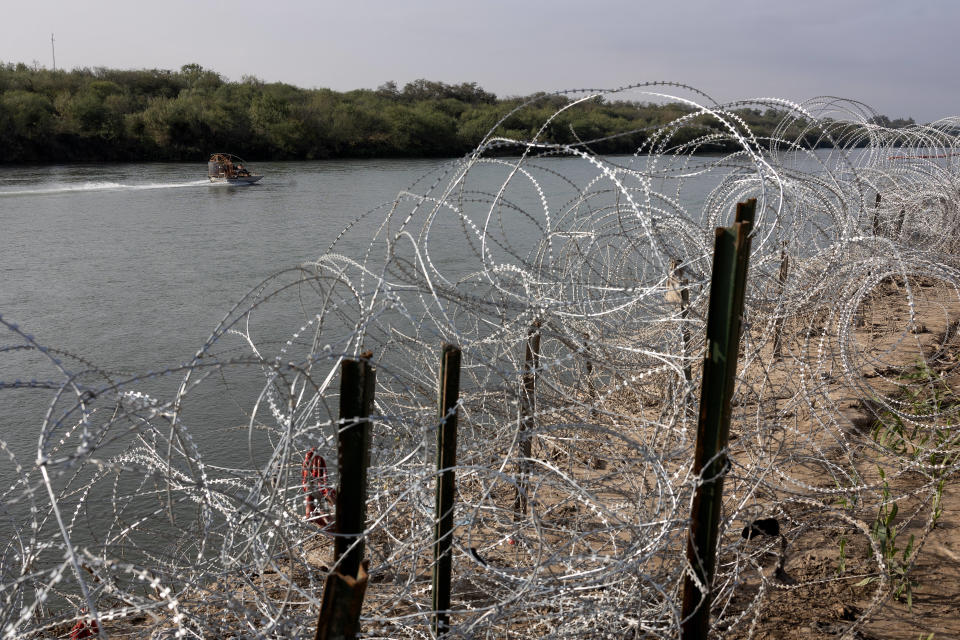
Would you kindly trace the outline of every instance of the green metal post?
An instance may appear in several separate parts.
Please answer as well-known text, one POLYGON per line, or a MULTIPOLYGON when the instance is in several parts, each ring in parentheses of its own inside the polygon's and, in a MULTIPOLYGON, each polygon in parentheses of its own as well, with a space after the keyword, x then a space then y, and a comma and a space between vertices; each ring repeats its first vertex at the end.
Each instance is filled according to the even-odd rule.
POLYGON ((712 582, 715 568, 723 484, 728 465, 726 450, 728 444, 732 394, 735 381, 750 243, 749 235, 755 215, 756 199, 737 204, 737 222, 731 227, 717 228, 707 326, 706 346, 697 439, 693 470, 699 481, 695 491, 691 514, 691 526, 686 557, 697 580, 687 575, 684 581, 681 632, 681 640, 706 640, 709 627, 712 582))
POLYGON ((451 601, 452 561, 449 551, 451 546, 454 517, 456 453, 457 443, 457 405, 459 393, 461 350, 452 345, 446 343, 442 349, 438 406, 440 422, 437 433, 437 465, 438 475, 436 489, 433 582, 433 632, 438 638, 449 630, 449 611, 451 601))

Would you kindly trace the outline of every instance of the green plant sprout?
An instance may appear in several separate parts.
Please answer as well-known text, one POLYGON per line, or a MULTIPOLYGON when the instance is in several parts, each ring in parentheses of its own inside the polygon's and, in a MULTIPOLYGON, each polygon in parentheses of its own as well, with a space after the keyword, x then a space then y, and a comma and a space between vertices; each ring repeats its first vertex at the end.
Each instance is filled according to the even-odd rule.
MULTIPOLYGON (((916 462, 929 450, 927 462, 940 477, 956 459, 960 442, 960 433, 955 432, 956 421, 952 416, 941 425, 924 429, 922 424, 909 419, 906 425, 901 414, 887 411, 882 413, 874 424, 871 434, 873 441, 888 451, 916 462)), ((960 402, 943 379, 922 360, 911 370, 903 373, 897 378, 902 384, 907 416, 925 417, 952 414, 960 407, 960 402)))
MULTIPOLYGON (((878 471, 882 482, 881 493, 883 499, 878 513, 871 528, 871 535, 879 544, 882 556, 890 572, 893 584, 895 598, 906 597, 908 610, 912 610, 912 590, 916 583, 909 578, 909 560, 914 548, 915 536, 911 534, 906 545, 902 550, 897 547, 897 530, 895 524, 898 508, 896 501, 891 501, 889 485, 884 470, 878 466, 878 471)), ((853 586, 864 586, 878 579, 876 576, 869 576, 853 586)))

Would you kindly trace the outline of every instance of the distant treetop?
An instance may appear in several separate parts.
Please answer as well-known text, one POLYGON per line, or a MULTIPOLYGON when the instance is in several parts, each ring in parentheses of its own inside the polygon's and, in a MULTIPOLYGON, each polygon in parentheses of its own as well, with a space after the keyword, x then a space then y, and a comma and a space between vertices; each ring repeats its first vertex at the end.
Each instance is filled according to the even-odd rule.
MULTIPOLYGON (((0 162, 197 160, 216 150, 229 149, 250 159, 313 159, 343 157, 449 157, 463 155, 478 145, 487 134, 566 145, 585 145, 596 153, 635 153, 654 129, 677 120, 680 131, 672 141, 695 140, 716 123, 690 117, 691 109, 682 105, 590 100, 557 114, 572 99, 558 94, 500 98, 471 81, 453 85, 419 78, 400 87, 390 80, 376 88, 339 92, 328 89, 305 89, 244 75, 240 82, 229 82, 216 72, 192 62, 175 71, 154 69, 120 70, 100 67, 53 71, 20 63, 0 64, 0 162), (527 108, 514 112, 515 107, 533 99, 527 108)), ((770 134, 782 122, 783 111, 746 109, 737 111, 759 138, 770 134)), ((886 128, 914 125, 914 120, 878 116, 871 121, 886 128)), ((797 128, 797 136, 809 135, 797 128)))

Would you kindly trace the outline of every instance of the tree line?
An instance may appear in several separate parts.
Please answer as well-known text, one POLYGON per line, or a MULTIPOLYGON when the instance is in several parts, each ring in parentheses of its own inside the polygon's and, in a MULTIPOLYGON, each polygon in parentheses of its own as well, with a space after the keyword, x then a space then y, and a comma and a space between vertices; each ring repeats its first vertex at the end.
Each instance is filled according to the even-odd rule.
MULTIPOLYGON (((0 63, 0 163, 103 161, 199 160, 216 151, 228 151, 252 160, 387 157, 450 157, 462 155, 473 149, 499 120, 530 98, 500 98, 473 83, 449 84, 418 79, 401 87, 390 81, 377 88, 338 92, 328 89, 305 89, 282 83, 266 83, 249 75, 234 83, 197 64, 184 65, 179 71, 95 69, 50 70, 22 64, 0 63)), ((539 139, 550 144, 587 144, 594 153, 632 153, 649 141, 656 129, 692 113, 685 105, 591 100, 550 119, 572 100, 562 95, 545 94, 501 123, 496 134, 528 141, 548 122, 539 139)), ((778 129, 784 114, 777 109, 742 109, 737 112, 757 135, 810 136, 808 143, 821 144, 816 132, 805 132, 797 122, 791 130, 778 129)), ((671 147, 697 141, 699 150, 720 150, 733 145, 710 135, 721 130, 702 116, 687 119, 670 137, 671 147)), ((912 120, 891 121, 883 115, 885 125, 912 125, 912 120)))

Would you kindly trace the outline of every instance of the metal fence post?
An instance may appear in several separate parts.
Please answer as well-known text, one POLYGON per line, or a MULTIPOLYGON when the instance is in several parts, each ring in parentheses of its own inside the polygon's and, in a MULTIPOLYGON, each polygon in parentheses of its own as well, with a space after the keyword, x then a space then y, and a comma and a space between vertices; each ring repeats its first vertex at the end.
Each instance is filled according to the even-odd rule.
MULTIPOLYGON (((782 358, 783 335, 783 331, 785 320, 784 316, 775 320, 774 325, 773 350, 773 358, 778 359, 782 358)), ((782 296, 785 290, 789 267, 789 256, 786 252, 786 248, 781 251, 781 263, 778 278, 780 295, 782 296)))
MULTIPOLYGON (((682 345, 682 356, 685 361, 689 353, 690 332, 687 323, 689 312, 689 285, 684 266, 676 259, 670 259, 670 269, 667 281, 667 290, 665 296, 666 302, 677 305, 680 313, 680 322, 682 345)), ((692 373, 690 363, 686 362, 683 369, 685 381, 689 383, 692 379, 692 373)))
POLYGON ((520 422, 519 431, 520 473, 514 506, 515 512, 526 514, 528 505, 527 484, 532 453, 532 432, 534 425, 536 378, 536 373, 539 363, 541 336, 541 320, 536 320, 531 325, 525 345, 524 370, 522 377, 522 384, 520 408, 520 422))
POLYGON ((693 575, 685 576, 683 592, 681 632, 681 640, 705 640, 709 629, 712 584, 715 567, 723 484, 728 465, 726 450, 728 444, 732 397, 736 374, 746 278, 750 247, 750 233, 755 215, 756 199, 737 204, 737 222, 731 227, 717 228, 707 326, 706 345, 697 438, 693 471, 698 480, 693 500, 687 558, 693 575))
POLYGON ((453 345, 445 344, 442 349, 438 406, 440 421, 437 432, 437 468, 438 474, 436 487, 433 583, 433 632, 438 637, 449 631, 449 611, 451 599, 452 563, 450 552, 454 519, 456 450, 457 446, 457 405, 459 393, 461 350, 453 345))
POLYGON ((366 496, 371 430, 369 416, 373 406, 375 386, 375 370, 370 364, 371 352, 364 352, 359 360, 345 359, 341 365, 341 386, 338 440, 338 456, 339 484, 336 500, 334 560, 336 569, 326 579, 317 626, 316 640, 337 640, 354 638, 359 630, 359 617, 367 584, 367 561, 363 560, 364 551, 363 534, 366 524, 366 496))

